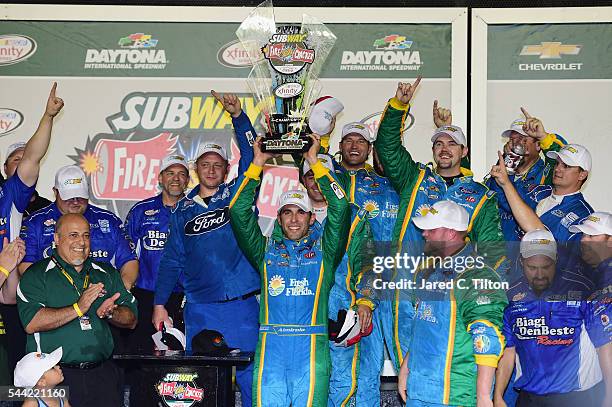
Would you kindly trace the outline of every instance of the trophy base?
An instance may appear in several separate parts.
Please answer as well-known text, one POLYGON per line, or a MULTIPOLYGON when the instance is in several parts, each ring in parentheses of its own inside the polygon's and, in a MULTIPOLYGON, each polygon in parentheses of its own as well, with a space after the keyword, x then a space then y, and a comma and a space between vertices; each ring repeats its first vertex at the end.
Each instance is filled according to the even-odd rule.
POLYGON ((281 136, 275 135, 265 137, 262 143, 262 151, 265 152, 280 154, 287 154, 302 153, 308 151, 313 141, 308 136, 298 136, 300 137, 283 135, 281 136))

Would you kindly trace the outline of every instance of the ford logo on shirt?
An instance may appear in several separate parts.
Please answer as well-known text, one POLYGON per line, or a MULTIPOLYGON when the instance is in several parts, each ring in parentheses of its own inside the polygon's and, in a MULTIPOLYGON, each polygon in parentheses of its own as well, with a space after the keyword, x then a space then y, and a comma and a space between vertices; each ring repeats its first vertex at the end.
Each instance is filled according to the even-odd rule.
POLYGON ((229 211, 228 207, 225 207, 201 214, 195 217, 186 223, 184 229, 186 235, 196 235, 210 232, 219 228, 225 225, 229 222, 229 211))

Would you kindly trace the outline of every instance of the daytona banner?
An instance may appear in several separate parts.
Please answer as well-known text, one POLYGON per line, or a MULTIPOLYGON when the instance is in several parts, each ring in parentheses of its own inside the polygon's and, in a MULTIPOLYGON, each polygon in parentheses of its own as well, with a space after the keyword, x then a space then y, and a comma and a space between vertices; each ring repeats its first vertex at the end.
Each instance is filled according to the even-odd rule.
MULTIPOLYGON (((42 169, 37 189, 44 196, 52 198, 53 177, 57 168, 69 164, 80 165, 89 177, 92 203, 115 211, 122 219, 135 202, 158 193, 157 176, 161 159, 170 152, 179 152, 193 162, 199 142, 213 141, 226 147, 231 154, 230 178, 236 176, 239 153, 235 142, 230 118, 212 96, 210 90, 237 93, 247 114, 258 132, 262 131, 259 108, 248 90, 245 80, 249 72, 248 55, 237 41, 234 32, 240 23, 176 23, 5 21, 0 27, 0 74, 4 90, 0 95, 0 149, 3 161, 6 147, 16 141, 25 140, 35 131, 51 81, 58 81, 58 94, 67 104, 55 122, 53 139, 42 169)), ((448 105, 450 98, 451 56, 451 24, 352 24, 328 24, 338 38, 322 72, 323 94, 333 95, 344 102, 346 109, 338 118, 338 126, 332 137, 330 153, 338 151, 338 131, 345 122, 362 121, 375 132, 385 103, 393 94, 398 80, 409 80, 420 74, 427 78, 405 128, 410 130, 407 144, 418 159, 428 162, 431 158, 429 137, 432 131, 431 104, 435 98, 448 105)), ((288 155, 274 161, 264 173, 258 204, 264 231, 271 232, 280 194, 299 185, 297 171, 288 155)), ((192 170, 191 187, 198 181, 192 170)))

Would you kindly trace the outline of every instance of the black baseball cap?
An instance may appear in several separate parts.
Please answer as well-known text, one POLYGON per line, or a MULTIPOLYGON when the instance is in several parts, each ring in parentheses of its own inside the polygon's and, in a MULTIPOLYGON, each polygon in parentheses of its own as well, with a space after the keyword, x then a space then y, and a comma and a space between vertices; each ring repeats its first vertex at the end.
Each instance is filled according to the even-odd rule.
POLYGON ((226 356, 240 350, 236 348, 230 348, 227 344, 222 334, 218 331, 205 329, 198 333, 192 340, 192 350, 195 355, 216 356, 226 356))

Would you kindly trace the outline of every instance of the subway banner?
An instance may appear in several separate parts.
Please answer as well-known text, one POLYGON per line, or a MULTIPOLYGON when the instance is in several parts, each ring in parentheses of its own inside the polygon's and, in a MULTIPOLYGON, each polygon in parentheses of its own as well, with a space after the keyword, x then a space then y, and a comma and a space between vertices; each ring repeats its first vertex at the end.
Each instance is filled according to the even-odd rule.
POLYGON ((476 75, 473 80, 484 91, 474 93, 475 104, 482 100, 486 116, 475 119, 482 121, 482 129, 486 129, 486 168, 487 172, 497 158, 496 153, 504 144, 501 134, 514 119, 523 117, 520 108, 524 107, 529 114, 542 120, 546 131, 560 134, 570 143, 583 144, 592 154, 592 169, 583 191, 587 200, 595 210, 611 211, 608 194, 610 168, 609 149, 609 129, 612 125, 612 117, 609 113, 612 97, 612 56, 609 51, 612 47, 612 13, 610 9, 597 13, 604 21, 591 21, 595 13, 591 12, 581 20, 580 10, 571 9, 567 11, 533 10, 534 14, 529 16, 532 21, 522 21, 520 16, 512 25, 513 14, 499 10, 497 15, 491 10, 478 10, 480 25, 483 20, 487 22, 486 31, 475 25, 475 32, 482 32, 482 37, 473 43, 474 53, 486 53, 486 79, 476 75), (556 20, 547 23, 547 18, 556 20), (558 22, 565 18, 567 22, 558 22))
MULTIPOLYGON (((56 118, 51 146, 44 162, 37 188, 41 195, 51 198, 55 171, 62 165, 78 164, 89 177, 91 203, 115 211, 122 219, 134 203, 159 193, 157 180, 161 158, 172 152, 183 154, 193 163, 199 143, 213 141, 226 147, 231 156, 231 177, 236 176, 239 151, 233 136, 231 119, 211 94, 211 90, 236 93, 257 131, 262 133, 260 110, 246 84, 249 69, 248 56, 234 34, 240 22, 185 22, 3 21, 0 25, 0 78, 3 90, 0 94, 0 152, 4 163, 6 147, 17 141, 25 141, 35 130, 53 81, 58 81, 57 95, 65 101, 63 112, 56 118)), ((333 95, 345 103, 345 110, 338 118, 330 152, 336 153, 341 126, 350 121, 361 121, 375 131, 386 101, 394 95, 398 80, 412 80, 422 74, 426 79, 418 96, 425 101, 418 108, 408 123, 410 144, 418 159, 431 160, 429 136, 433 130, 430 105, 435 98, 448 106, 451 94, 451 23, 325 23, 338 39, 321 73, 323 95, 333 95)), ((298 171, 288 155, 271 162, 264 174, 258 203, 263 231, 270 233, 280 196, 284 191, 298 187, 298 171)), ((198 182, 193 169, 191 187, 198 182)))

